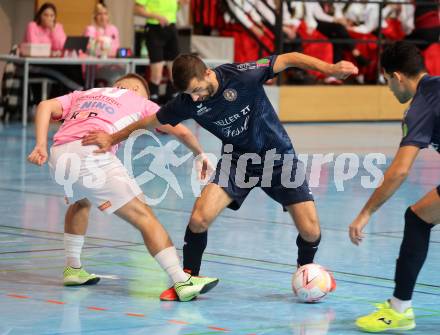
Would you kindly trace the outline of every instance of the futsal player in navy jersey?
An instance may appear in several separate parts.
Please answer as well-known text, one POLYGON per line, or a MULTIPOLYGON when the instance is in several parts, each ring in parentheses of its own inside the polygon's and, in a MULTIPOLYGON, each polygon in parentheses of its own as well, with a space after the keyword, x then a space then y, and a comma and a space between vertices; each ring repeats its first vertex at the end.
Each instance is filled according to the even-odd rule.
MULTIPOLYGON (((289 53, 267 57, 254 62, 235 64, 225 64, 210 70, 199 57, 192 55, 182 55, 176 58, 173 64, 173 84, 182 93, 160 109, 155 116, 146 118, 127 127, 111 136, 101 132, 93 132, 84 138, 83 144, 98 144, 105 152, 115 143, 119 143, 137 129, 152 128, 165 124, 176 125, 187 119, 193 119, 203 127, 221 140, 223 145, 222 158, 218 163, 213 181, 206 185, 194 205, 184 239, 183 256, 185 270, 195 276, 199 274, 202 256, 207 244, 207 230, 216 217, 227 207, 238 210, 253 187, 260 187, 270 197, 282 205, 290 214, 299 232, 296 242, 298 249, 297 265, 312 263, 321 239, 321 233, 317 214, 312 194, 305 179, 295 176, 304 176, 291 142, 264 90, 263 84, 280 72, 290 67, 319 71, 327 75, 343 79, 359 71, 351 62, 342 61, 336 64, 330 64, 315 58, 298 53, 289 53)), ((175 300, 176 296, 172 288, 161 294, 161 300, 175 300)))
MULTIPOLYGON (((351 241, 358 246, 364 237, 362 231, 367 224, 371 216, 375 212, 389 199, 405 180, 420 150, 431 146, 440 153, 440 77, 429 76, 425 71, 423 59, 418 49, 412 44, 405 42, 396 42, 385 49, 381 58, 381 62, 388 85, 391 90, 400 103, 405 103, 412 99, 404 117, 402 125, 403 135, 399 148, 390 166, 384 175, 383 185, 376 189, 359 214, 349 227, 349 233, 351 241)), ((407 330, 415 327, 415 321, 411 300, 417 277, 424 263, 428 252, 431 229, 440 222, 440 186, 437 186, 412 206, 408 207, 405 213, 405 222, 403 238, 395 270, 395 285, 393 297, 383 303, 377 305, 377 310, 371 314, 357 319, 356 323, 358 327, 365 331, 372 332, 380 332, 388 330, 407 330)))

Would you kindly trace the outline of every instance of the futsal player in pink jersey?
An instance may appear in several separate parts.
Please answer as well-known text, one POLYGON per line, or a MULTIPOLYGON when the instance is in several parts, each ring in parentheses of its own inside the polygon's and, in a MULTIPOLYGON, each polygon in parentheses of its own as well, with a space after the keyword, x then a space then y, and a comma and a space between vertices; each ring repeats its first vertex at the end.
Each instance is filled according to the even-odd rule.
MULTIPOLYGON (((189 301, 202 293, 206 293, 218 283, 218 278, 192 277, 183 271, 175 248, 168 234, 143 199, 141 189, 129 175, 127 171, 115 154, 117 147, 113 147, 110 153, 100 154, 93 152, 99 148, 93 145, 83 146, 80 140, 91 130, 103 130, 113 133, 136 121, 156 113, 159 107, 148 99, 148 86, 143 78, 134 74, 129 74, 116 81, 113 87, 92 89, 87 91, 78 91, 53 99, 41 102, 38 107, 35 120, 36 134, 36 146, 27 158, 32 164, 43 165, 48 159, 52 176, 58 182, 67 176, 71 184, 63 183, 67 202, 72 204, 67 211, 65 221, 65 232, 66 266, 64 272, 64 285, 96 284, 100 278, 88 273, 81 267, 80 256, 88 223, 90 208, 94 206, 109 214, 113 213, 131 224, 141 232, 147 249, 171 279, 181 301, 189 301), (65 121, 54 136, 54 143, 48 156, 47 147, 48 130, 50 119, 65 121)), ((196 155, 203 154, 202 148, 192 133, 184 125, 173 126, 162 126, 167 133, 174 135, 180 140, 196 155)), ((206 168, 201 170, 202 178, 206 172, 206 168)))

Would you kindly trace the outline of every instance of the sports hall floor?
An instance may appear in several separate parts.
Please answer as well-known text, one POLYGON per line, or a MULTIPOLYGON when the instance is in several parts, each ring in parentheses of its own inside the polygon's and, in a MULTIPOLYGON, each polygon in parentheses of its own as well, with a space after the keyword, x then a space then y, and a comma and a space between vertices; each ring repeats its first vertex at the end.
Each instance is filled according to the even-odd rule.
MULTIPOLYGON (((63 219, 65 208, 61 189, 50 178, 47 164, 42 169, 26 163, 25 158, 34 145, 33 128, 22 129, 19 125, 1 125, 0 132, 0 334, 198 334, 292 334, 297 335, 358 334, 354 324, 355 317, 372 311, 372 302, 384 300, 392 293, 394 266, 403 230, 403 214, 407 206, 440 182, 439 160, 435 152, 425 152, 420 155, 408 180, 389 203, 384 206, 367 228, 367 237, 361 247, 355 247, 348 240, 347 227, 372 191, 361 187, 360 177, 369 174, 361 167, 357 176, 344 184, 346 191, 336 192, 332 166, 322 169, 320 186, 313 188, 322 226, 323 240, 315 261, 334 271, 338 286, 336 291, 320 304, 299 304, 292 294, 290 281, 296 259, 295 230, 288 215, 260 190, 254 190, 239 212, 226 210, 211 227, 201 274, 220 277, 220 283, 213 291, 190 303, 159 302, 158 296, 167 285, 166 277, 148 254, 137 231, 115 217, 109 217, 93 209, 82 260, 86 269, 104 277, 97 286, 66 288, 61 285, 63 265, 63 219)), ((320 124, 286 125, 298 153, 358 153, 362 155, 373 152, 386 153, 388 165, 399 141, 401 126, 397 123, 346 123, 342 124, 320 124)), ((417 326, 412 335, 440 334, 440 232, 434 228, 428 259, 421 273, 414 297, 417 326)), ((166 198, 153 209, 171 235, 177 247, 181 250, 184 232, 194 200, 188 176, 192 164, 188 162, 177 168, 172 168, 184 193, 181 200, 171 188, 166 198)), ((148 196, 159 196, 165 190, 166 182, 157 178, 141 187, 148 196)), ((191 124, 207 151, 219 153, 219 142, 191 124)), ((146 158, 133 161, 135 171, 144 172, 148 164, 146 158)), ((138 152, 147 144, 155 145, 152 140, 140 139, 134 146, 138 152)), ((183 155, 188 151, 180 146, 176 154, 183 155)), ((162 143, 170 140, 169 136, 159 136, 162 143)))

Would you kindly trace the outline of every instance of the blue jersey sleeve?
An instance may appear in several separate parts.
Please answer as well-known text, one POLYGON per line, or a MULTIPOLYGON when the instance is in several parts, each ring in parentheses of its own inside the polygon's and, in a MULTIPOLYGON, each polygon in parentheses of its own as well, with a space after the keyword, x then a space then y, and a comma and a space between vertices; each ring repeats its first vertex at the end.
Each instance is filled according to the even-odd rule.
POLYGON ((181 122, 187 119, 191 118, 185 107, 185 104, 183 100, 182 95, 180 95, 174 99, 173 99, 163 106, 160 109, 157 113, 156 116, 158 120, 161 124, 169 124, 175 126, 181 122))
POLYGON ((277 57, 276 55, 272 55, 261 59, 257 61, 253 62, 235 64, 237 68, 242 74, 242 81, 243 81, 249 84, 258 84, 262 85, 268 80, 274 78, 276 74, 274 73, 273 68, 275 62, 277 57))
POLYGON ((403 137, 400 146, 413 145, 422 149, 428 147, 431 143, 434 130, 435 118, 435 114, 428 104, 425 103, 424 98, 414 104, 409 108, 408 112, 403 121, 402 126, 403 137))
POLYGON ((440 77, 436 76, 437 77, 428 76, 428 75, 422 79, 420 85, 421 92, 427 104, 433 109, 436 114, 436 118, 440 117, 440 77))

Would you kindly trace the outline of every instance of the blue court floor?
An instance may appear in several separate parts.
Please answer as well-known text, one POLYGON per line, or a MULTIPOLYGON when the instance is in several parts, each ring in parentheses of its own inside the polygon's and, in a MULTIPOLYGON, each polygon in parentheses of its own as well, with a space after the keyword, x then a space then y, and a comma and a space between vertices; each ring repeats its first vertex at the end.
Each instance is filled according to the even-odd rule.
MULTIPOLYGON (((382 170, 389 164, 399 142, 400 127, 398 123, 345 124, 286 125, 298 153, 327 154, 358 153, 360 161, 358 173, 350 180, 343 183, 344 191, 338 191, 333 164, 325 164, 319 174, 320 180, 313 188, 322 227, 323 239, 315 261, 334 271, 338 289, 319 304, 304 304, 297 302, 291 290, 291 278, 296 260, 296 230, 289 216, 260 190, 254 190, 239 211, 225 210, 210 229, 208 243, 202 266, 202 275, 220 276, 220 283, 213 291, 190 303, 159 302, 159 293, 169 285, 166 276, 148 254, 137 231, 114 216, 107 216, 95 209, 92 213, 82 260, 86 270, 104 276, 97 286, 67 288, 62 286, 63 256, 63 221, 66 208, 62 188, 51 180, 47 164, 41 168, 27 164, 25 158, 34 146, 33 128, 0 124, 0 334, 194 334, 258 334, 325 335, 359 334, 354 324, 355 317, 372 311, 371 303, 384 300, 392 294, 394 269, 403 230, 403 213, 407 207, 440 182, 439 159, 435 153, 427 151, 420 155, 409 178, 399 191, 376 215, 366 230, 367 236, 361 247, 353 246, 348 239, 347 228, 373 190, 363 188, 361 176, 371 176, 361 163, 368 153, 384 153, 387 164, 379 166, 382 170)), ((168 231, 180 252, 183 244, 183 236, 194 200, 190 179, 191 163, 187 161, 169 170, 176 176, 183 198, 158 175, 142 185, 143 193, 157 200, 168 190, 165 199, 152 208, 168 231)), ((411 334, 440 334, 440 233, 434 228, 428 259, 420 275, 414 298, 417 327, 411 334)), ((219 142, 193 124, 189 124, 207 151, 219 154, 219 142)), ((131 161, 136 175, 148 170, 150 159, 146 156, 131 161)), ((148 145, 159 146, 154 139, 145 137, 135 142, 134 151, 139 152, 148 145)), ((180 145, 174 152, 180 158, 188 151, 180 145)), ((158 139, 163 145, 171 140, 170 136, 158 135, 158 139)))

